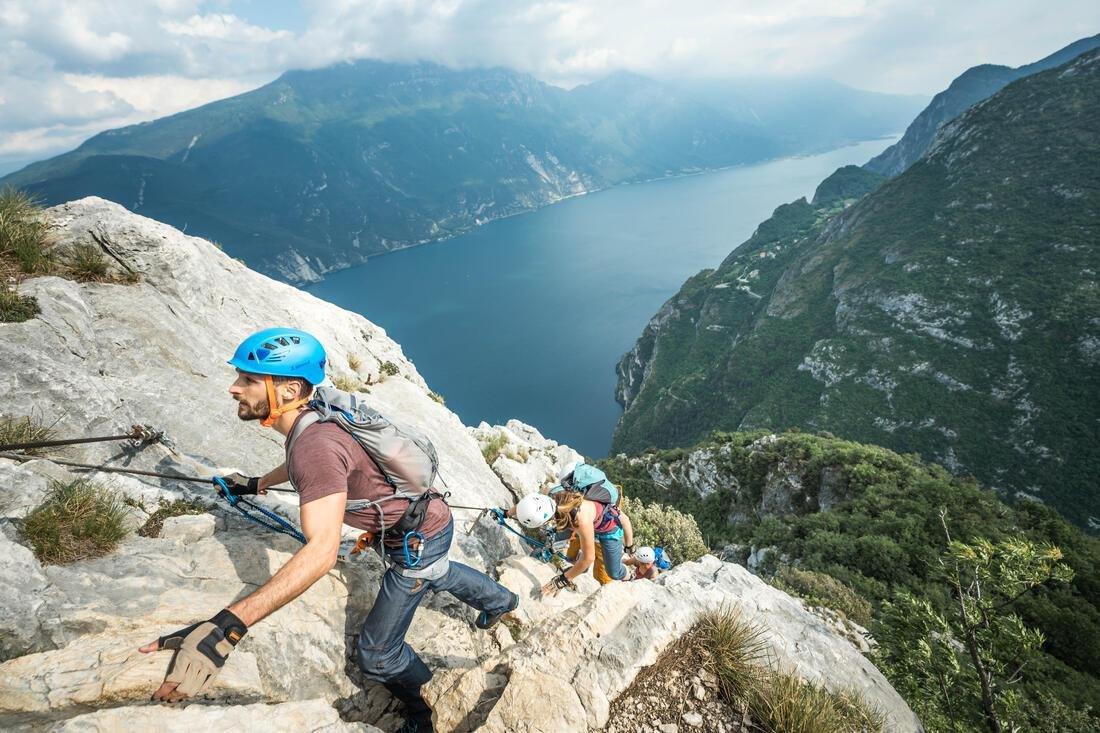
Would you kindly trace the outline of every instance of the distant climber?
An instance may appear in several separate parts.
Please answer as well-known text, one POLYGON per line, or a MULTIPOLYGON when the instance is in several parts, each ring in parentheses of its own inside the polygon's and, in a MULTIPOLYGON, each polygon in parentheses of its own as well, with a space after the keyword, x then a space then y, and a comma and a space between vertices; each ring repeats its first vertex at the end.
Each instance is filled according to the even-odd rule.
POLYGON ((623 560, 624 564, 634 568, 634 572, 632 580, 639 580, 644 579, 655 580, 659 574, 659 569, 656 562, 656 555, 653 547, 644 546, 637 549, 633 556, 623 560))
POLYGON ((404 639, 416 609, 428 590, 448 592, 481 612, 474 625, 489 629, 504 614, 518 607, 519 597, 479 571, 448 559, 454 523, 447 504, 429 488, 421 501, 395 496, 395 487, 357 439, 339 423, 311 418, 295 437, 295 424, 311 413, 310 396, 325 377, 325 351, 319 341, 308 333, 286 327, 260 331, 242 342, 229 362, 239 373, 229 389, 241 420, 256 420, 288 437, 286 462, 261 477, 236 476, 229 489, 237 494, 256 493, 289 480, 299 495, 302 531, 307 541, 264 585, 209 619, 167 635, 142 647, 140 651, 175 650, 163 683, 153 698, 173 702, 204 692, 248 628, 296 598, 332 569, 337 561, 343 522, 385 539, 381 547, 375 538, 373 547, 384 557, 387 565, 375 602, 362 626, 357 639, 357 661, 365 676, 384 685, 408 709, 404 733, 433 731, 431 710, 420 691, 433 674, 404 639))
POLYGON ((574 580, 593 566, 596 578, 603 584, 626 579, 628 572, 622 562, 624 547, 633 551, 633 531, 629 519, 619 508, 620 492, 599 468, 578 461, 559 475, 559 483, 546 494, 530 494, 506 512, 528 528, 550 526, 558 532, 571 531, 573 535, 565 555, 576 563, 542 588, 543 595, 554 595, 562 588, 571 587, 574 580))

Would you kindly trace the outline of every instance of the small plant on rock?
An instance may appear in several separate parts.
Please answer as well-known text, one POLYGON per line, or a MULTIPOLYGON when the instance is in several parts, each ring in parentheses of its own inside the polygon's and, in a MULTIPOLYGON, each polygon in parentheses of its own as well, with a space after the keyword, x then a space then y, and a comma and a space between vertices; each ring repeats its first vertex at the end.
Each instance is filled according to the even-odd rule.
POLYGON ((381 374, 385 376, 395 376, 399 374, 399 368, 394 362, 387 360, 381 364, 380 369, 381 374))
POLYGON ((45 564, 63 564, 102 556, 111 552, 126 535, 127 509, 119 496, 98 484, 84 478, 66 483, 56 481, 52 483, 45 501, 23 519, 21 530, 38 559, 45 564))
POLYGON ((36 199, 22 191, 9 186, 0 191, 0 264, 14 265, 18 272, 31 275, 48 273, 53 268, 53 257, 47 248, 46 225, 41 215, 41 209, 36 199))
POLYGON ((74 280, 85 282, 102 282, 110 279, 109 268, 109 263, 105 255, 96 245, 88 243, 79 243, 74 246, 68 256, 67 261, 68 270, 74 280))
POLYGON ((169 502, 161 499, 157 509, 151 513, 143 526, 137 530, 137 534, 144 537, 159 537, 165 520, 172 517, 203 514, 208 510, 204 505, 196 501, 182 499, 169 502))
POLYGON ((357 354, 349 354, 347 358, 349 369, 357 373, 362 367, 363 363, 362 357, 357 354))
POLYGON ((444 397, 440 394, 431 390, 428 395, 430 399, 431 399, 441 405, 445 405, 445 401, 444 397))
POLYGON ((15 323, 29 320, 41 312, 36 298, 21 295, 18 291, 6 284, 0 283, 0 322, 15 323))
POLYGON ((346 392, 356 392, 361 390, 362 383, 357 377, 347 374, 342 374, 332 377, 333 384, 336 388, 346 392))
POLYGON ((487 464, 492 465, 498 457, 504 453, 509 442, 507 437, 503 434, 498 434, 481 448, 483 456, 487 464))

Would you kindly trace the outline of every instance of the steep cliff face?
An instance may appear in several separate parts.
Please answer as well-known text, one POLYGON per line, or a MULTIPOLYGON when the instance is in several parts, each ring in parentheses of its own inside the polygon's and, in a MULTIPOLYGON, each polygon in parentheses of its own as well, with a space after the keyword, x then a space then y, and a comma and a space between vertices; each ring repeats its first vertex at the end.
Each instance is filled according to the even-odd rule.
MULTIPOLYGON (((165 431, 162 442, 137 448, 102 444, 50 452, 64 460, 199 477, 239 470, 254 475, 283 459, 277 434, 236 419, 226 388, 234 372, 224 361, 241 337, 260 327, 283 323, 312 330, 327 345, 333 376, 398 371, 370 384, 368 398, 381 412, 424 429, 440 452, 442 473, 456 505, 506 506, 578 456, 518 422, 506 427, 514 447, 494 463, 505 484, 486 463, 478 441, 505 429, 468 428, 430 396, 427 386, 396 343, 369 321, 253 272, 209 244, 99 199, 84 199, 48 211, 56 247, 92 243, 141 277, 137 284, 77 283, 55 277, 31 278, 19 289, 36 297, 43 312, 31 321, 0 325, 0 386, 6 394, 3 415, 43 417, 61 436, 108 434, 137 422, 165 431)), ((177 709, 147 703, 165 671, 166 655, 140 655, 138 645, 208 615, 264 582, 296 551, 294 540, 256 528, 216 502, 204 484, 94 472, 90 477, 127 501, 130 525, 137 526, 160 500, 192 499, 209 505, 208 513, 168 519, 158 537, 128 534, 112 554, 62 565, 42 565, 30 550, 20 522, 43 498, 51 481, 69 481, 79 475, 47 456, 28 461, 0 458, 0 549, 0 729, 74 731, 236 729, 335 731, 394 729, 398 712, 382 688, 360 685, 350 644, 375 595, 382 567, 374 555, 337 567, 297 600, 253 628, 234 652, 207 700, 177 709)), ((516 637, 503 624, 489 634, 472 628, 473 612, 448 596, 433 596, 417 612, 408 639, 437 672, 426 690, 441 731, 598 730, 609 724, 610 704, 701 611, 733 603, 765 625, 776 654, 804 676, 834 690, 857 684, 869 700, 889 712, 892 730, 917 731, 920 724, 878 671, 845 638, 794 599, 765 585, 740 566, 709 557, 678 567, 655 584, 623 584, 599 589, 591 579, 551 600, 538 600, 536 590, 555 570, 534 560, 494 524, 457 509, 453 558, 491 572, 522 596, 516 637)), ((298 519, 294 498, 271 494, 259 500, 292 521, 298 519)))
MULTIPOLYGON (((623 452, 694 443, 713 430, 802 427, 921 455, 961 474, 970 473, 1009 496, 1039 497, 1084 527, 1100 518, 1100 500, 1091 483, 1098 464, 1098 314, 1100 146, 1095 120, 1100 113, 1100 56, 1095 50, 1067 65, 1020 80, 948 124, 920 162, 852 205, 854 185, 860 174, 842 170, 825 182, 815 201, 785 204, 716 270, 698 274, 658 313, 620 366, 619 396, 625 407, 612 447, 623 452)), ((864 178, 865 191, 879 182, 864 178)))

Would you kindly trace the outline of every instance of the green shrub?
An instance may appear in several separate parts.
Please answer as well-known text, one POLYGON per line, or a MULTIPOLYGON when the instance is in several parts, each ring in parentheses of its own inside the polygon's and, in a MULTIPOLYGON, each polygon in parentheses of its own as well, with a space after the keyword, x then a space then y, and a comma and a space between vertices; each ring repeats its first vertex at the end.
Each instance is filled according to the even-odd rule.
POLYGON ((7 260, 14 263, 19 271, 26 274, 43 274, 49 272, 53 265, 53 257, 47 249, 46 225, 41 216, 41 209, 35 199, 23 191, 8 186, 0 191, 0 260, 7 260))
MULTIPOLYGON (((48 426, 34 418, 26 416, 21 417, 3 416, 0 419, 0 444, 30 443, 50 440, 55 436, 52 425, 48 426)), ((38 455, 42 449, 30 449, 23 452, 32 455, 38 455)))
POLYGON ((86 479, 81 479, 66 483, 54 481, 44 503, 32 511, 22 522, 22 533, 29 543, 37 558, 44 564, 60 564, 102 556, 112 551, 126 534, 127 510, 118 495, 86 479))
POLYGON ((872 606, 868 601, 842 582, 825 573, 803 570, 788 566, 782 566, 772 580, 772 585, 790 594, 804 599, 813 605, 823 606, 843 614, 847 618, 864 627, 869 627, 872 620, 872 606))
POLYGON ((399 374, 399 367, 393 362, 388 360, 381 364, 380 371, 382 375, 389 376, 395 376, 399 374))
POLYGON ((655 503, 647 504, 639 500, 624 496, 621 507, 632 523, 635 545, 660 546, 670 552, 673 562, 677 563, 696 560, 706 554, 708 550, 697 523, 693 517, 670 507, 655 503))
POLYGON ((26 321, 37 315, 40 311, 37 301, 34 297, 21 295, 16 289, 0 283, 0 322, 14 323, 26 321))
POLYGON ((159 537, 165 520, 172 517, 203 514, 207 511, 207 507, 197 501, 183 500, 177 500, 170 502, 162 500, 156 510, 151 513, 144 525, 136 532, 142 537, 159 537))
POLYGON ((499 434, 493 438, 485 445, 481 449, 485 461, 490 465, 504 452, 508 442, 507 437, 503 434, 499 434))

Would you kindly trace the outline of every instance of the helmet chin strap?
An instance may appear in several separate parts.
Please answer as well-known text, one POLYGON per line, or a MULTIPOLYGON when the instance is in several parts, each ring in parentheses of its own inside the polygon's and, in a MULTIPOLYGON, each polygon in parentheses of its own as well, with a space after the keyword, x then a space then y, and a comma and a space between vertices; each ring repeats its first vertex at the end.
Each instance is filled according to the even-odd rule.
POLYGON ((271 427, 282 415, 297 409, 308 403, 309 399, 304 398, 280 405, 275 390, 273 377, 269 375, 264 375, 264 380, 268 399, 269 411, 268 416, 261 421, 262 427, 271 427))

